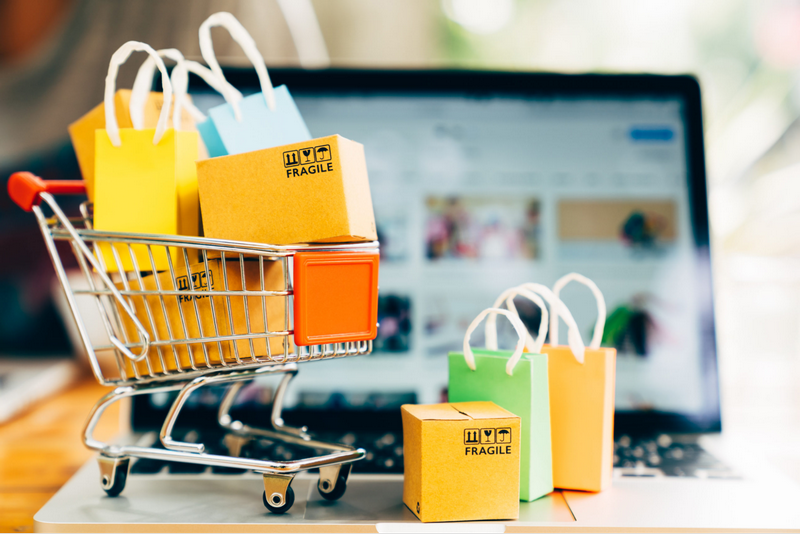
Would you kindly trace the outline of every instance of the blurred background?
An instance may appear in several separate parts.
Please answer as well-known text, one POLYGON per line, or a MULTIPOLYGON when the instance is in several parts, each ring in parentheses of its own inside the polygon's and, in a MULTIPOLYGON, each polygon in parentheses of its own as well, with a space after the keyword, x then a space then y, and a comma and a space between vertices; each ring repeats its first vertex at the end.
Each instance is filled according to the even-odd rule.
MULTIPOLYGON (((0 177, 24 168, 47 178, 71 176, 78 170, 65 127, 102 100, 102 82, 110 55, 123 41, 142 40, 156 48, 177 47, 194 60, 200 57, 195 29, 211 12, 232 11, 251 30, 268 65, 317 67, 458 68, 529 71, 691 73, 699 78, 703 96, 724 426, 726 432, 748 434, 762 442, 762 452, 800 477, 800 342, 800 62, 800 1, 794 0, 582 0, 297 0, 175 0, 168 2, 152 0, 0 0, 0 177)), ((51 299, 52 268, 32 219, 0 194, 0 354, 48 353, 69 345, 51 299)), ((216 53, 230 64, 246 64, 238 47, 222 32, 214 34, 216 53)), ((129 87, 139 64, 131 62, 123 68, 119 84, 129 87)))

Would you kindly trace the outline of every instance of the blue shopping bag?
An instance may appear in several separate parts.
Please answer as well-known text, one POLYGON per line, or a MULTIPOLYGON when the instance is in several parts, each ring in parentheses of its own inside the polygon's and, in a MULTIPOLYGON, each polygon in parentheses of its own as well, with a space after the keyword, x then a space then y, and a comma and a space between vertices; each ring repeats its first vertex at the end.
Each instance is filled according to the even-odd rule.
POLYGON ((245 97, 238 102, 229 100, 222 104, 209 110, 207 120, 196 126, 211 157, 242 153, 310 140, 311 135, 286 86, 281 86, 273 88, 263 58, 251 36, 234 16, 226 12, 220 12, 211 16, 200 26, 199 35, 202 56, 214 74, 222 80, 226 79, 215 56, 210 31, 212 27, 219 26, 226 28, 253 64, 257 73, 262 91, 245 97))

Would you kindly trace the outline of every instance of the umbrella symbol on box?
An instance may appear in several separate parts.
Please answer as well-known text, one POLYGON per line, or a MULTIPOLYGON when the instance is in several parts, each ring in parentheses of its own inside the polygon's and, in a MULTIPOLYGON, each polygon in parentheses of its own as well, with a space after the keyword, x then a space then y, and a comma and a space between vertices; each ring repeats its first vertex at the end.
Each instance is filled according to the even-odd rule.
POLYGON ((328 145, 324 145, 316 147, 316 162, 329 161, 331 158, 330 149, 328 145))
POLYGON ((503 443, 510 442, 510 430, 505 428, 501 429, 499 429, 497 433, 498 435, 498 441, 499 443, 503 443))

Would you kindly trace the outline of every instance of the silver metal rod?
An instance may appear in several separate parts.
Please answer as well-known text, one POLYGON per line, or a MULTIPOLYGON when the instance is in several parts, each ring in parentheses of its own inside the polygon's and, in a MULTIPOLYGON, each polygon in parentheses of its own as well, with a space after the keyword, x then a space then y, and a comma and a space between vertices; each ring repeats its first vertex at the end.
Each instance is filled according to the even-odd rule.
MULTIPOLYGON (((250 319, 248 297, 242 297, 244 309, 245 322, 246 326, 247 334, 252 334, 250 319)), ((245 271, 244 256, 239 253, 239 261, 242 290, 246 292, 247 288, 246 284, 245 271)), ((251 337, 248 341, 252 360, 257 361, 253 340, 251 337)))
MULTIPOLYGON (((126 289, 117 291, 124 296, 138 296, 142 295, 157 296, 161 295, 166 296, 178 295, 185 296, 208 296, 209 292, 202 290, 170 290, 166 289, 158 290, 134 290, 126 289)), ((276 297, 292 295, 291 291, 240 291, 236 290, 220 291, 213 291, 214 296, 278 296, 276 297)), ((111 291, 102 289, 90 290, 75 290, 75 294, 99 295, 113 295, 111 291)))
MULTIPOLYGON (((184 259, 189 286, 191 291, 195 290, 193 278, 187 252, 184 247, 182 250, 182 255, 184 259)), ((192 302, 195 313, 198 329, 201 338, 204 337, 203 331, 203 327, 200 315, 197 299, 192 299, 192 302)), ((212 368, 206 344, 202 342, 201 347, 205 361, 206 367, 212 368)))
MULTIPOLYGON (((266 296, 262 296, 261 301, 262 313, 263 317, 264 333, 269 333, 269 328, 267 306, 267 301, 266 296)), ((263 256, 259 256, 260 291, 261 289, 262 293, 265 289, 264 262, 263 256)), ((268 359, 272 360, 271 340, 268 337, 265 341, 267 355, 268 359)))
MULTIPOLYGON (((229 290, 229 287, 227 273, 226 253, 223 251, 221 254, 221 269, 223 280, 223 287, 226 294, 229 290)), ((230 295, 226 295, 225 299, 231 336, 235 336, 234 322, 233 319, 231 299, 230 295)), ((242 362, 239 353, 237 341, 232 341, 232 348, 237 364, 241 364, 242 362)))
MULTIPOLYGON (((228 252, 249 254, 256 253, 267 253, 272 256, 289 255, 303 251, 368 251, 374 253, 379 247, 378 241, 358 243, 326 244, 306 244, 278 245, 264 244, 188 236, 173 236, 169 235, 115 232, 92 229, 78 230, 73 229, 78 237, 85 241, 100 240, 104 242, 113 242, 176 246, 191 248, 203 248, 228 252)), ((53 229, 54 238, 68 238, 73 235, 65 225, 64 228, 53 229)), ((65 216, 61 217, 55 216, 62 222, 69 219, 65 216)), ((40 197, 44 198, 49 193, 42 193, 40 197)))
MULTIPOLYGON (((189 338, 189 334, 185 316, 180 297, 176 295, 175 297, 176 305, 179 315, 185 338, 189 338)), ((169 271, 173 288, 178 289, 178 284, 172 259, 170 252, 169 247, 165 247, 166 254, 169 271)), ((194 362, 194 356, 192 346, 184 340, 184 344, 189 358, 190 366, 192 370, 198 370, 194 362)))
POLYGON ((310 438, 307 433, 308 428, 304 426, 299 428, 289 426, 284 424, 282 417, 283 403, 289 383, 296 375, 298 371, 295 369, 286 371, 275 393, 273 401, 273 405, 271 413, 271 423, 276 430, 282 433, 293 434, 305 440, 310 438))
MULTIPOLYGON (((50 255, 58 278, 60 282, 69 306, 74 318, 81 338, 86 348, 92 370, 93 373, 100 383, 104 383, 105 380, 95 354, 87 331, 77 307, 77 304, 69 282, 68 277, 61 261, 59 253, 53 240, 45 218, 39 206, 33 206, 33 210, 39 224, 40 229, 43 235, 46 247, 50 255)), ((74 247, 79 245, 73 241, 74 247)))
MULTIPOLYGON (((170 318, 167 311, 163 292, 159 296, 159 300, 169 340, 174 338, 170 322, 170 318)), ((162 287, 160 276, 157 272, 156 265, 151 246, 147 244, 147 250, 149 259, 157 289, 160 293, 163 288, 162 287)), ((176 370, 182 371, 178 354, 175 345, 172 345, 172 352, 176 370)), ((166 367, 164 369, 166 372, 166 367)))

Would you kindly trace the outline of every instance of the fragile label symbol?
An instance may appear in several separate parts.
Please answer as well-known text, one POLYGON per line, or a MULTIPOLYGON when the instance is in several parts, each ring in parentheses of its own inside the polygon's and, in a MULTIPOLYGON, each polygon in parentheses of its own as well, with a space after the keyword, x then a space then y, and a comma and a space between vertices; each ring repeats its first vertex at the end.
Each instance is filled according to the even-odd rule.
POLYGON ((300 163, 298 156, 298 150, 294 150, 292 151, 288 151, 283 153, 285 167, 289 167, 299 165, 300 163))
POLYGON ((507 427, 499 428, 470 428, 464 430, 464 445, 477 445, 510 444, 512 441, 511 428, 507 427))
POLYGON ((283 153, 283 162, 285 167, 291 167, 331 161, 332 155, 330 145, 318 145, 320 146, 303 148, 296 150, 287 151, 283 153))
POLYGON ((322 145, 315 148, 316 155, 316 161, 319 162, 329 161, 331 158, 330 149, 328 145, 322 145))

